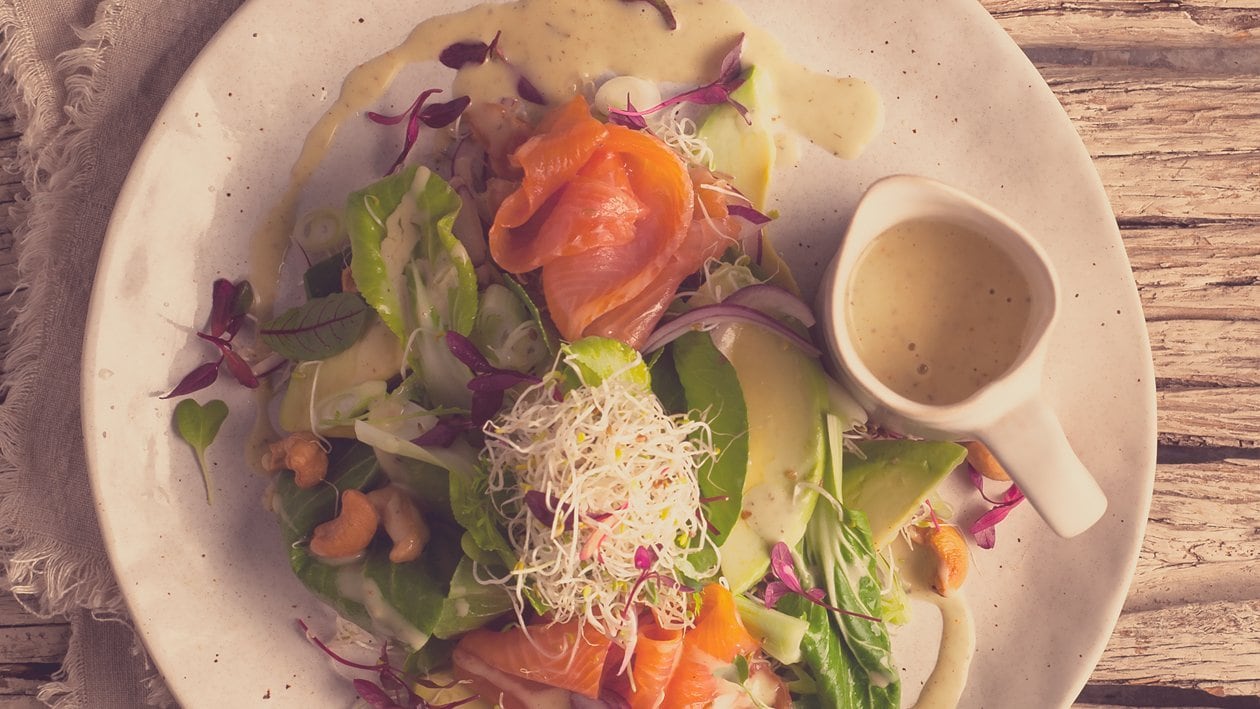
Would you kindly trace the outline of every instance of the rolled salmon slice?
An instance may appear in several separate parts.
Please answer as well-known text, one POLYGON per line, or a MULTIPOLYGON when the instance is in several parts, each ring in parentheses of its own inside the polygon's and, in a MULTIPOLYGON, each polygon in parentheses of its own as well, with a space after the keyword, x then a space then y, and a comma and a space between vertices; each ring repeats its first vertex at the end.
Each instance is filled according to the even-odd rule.
MULTIPOLYGON (((531 625, 527 631, 519 626, 505 631, 475 630, 463 636, 456 647, 456 664, 461 655, 470 655, 496 671, 543 685, 560 688, 594 699, 598 697, 610 640, 597 631, 587 627, 580 628, 577 620, 566 623, 531 625)), ((474 663, 464 662, 467 671, 474 663)))
POLYGON ((629 690, 627 698, 632 709, 657 709, 663 706, 664 692, 676 669, 681 656, 684 633, 680 630, 667 630, 653 623, 640 628, 633 655, 630 673, 633 679, 633 685, 629 690))

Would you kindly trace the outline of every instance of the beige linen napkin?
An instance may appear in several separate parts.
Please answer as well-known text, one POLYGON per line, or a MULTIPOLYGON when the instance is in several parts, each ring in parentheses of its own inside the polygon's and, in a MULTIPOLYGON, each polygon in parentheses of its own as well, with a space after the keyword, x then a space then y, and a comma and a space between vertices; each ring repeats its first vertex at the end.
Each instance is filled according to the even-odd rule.
POLYGON ((22 137, 16 164, 4 166, 21 174, 30 197, 14 206, 10 215, 19 262, 19 311, 10 336, 11 349, 4 363, 0 420, 0 557, 15 595, 39 615, 68 615, 72 628, 70 646, 58 681, 44 688, 39 698, 61 707, 130 707, 170 701, 161 679, 136 641, 103 548, 86 471, 80 422, 79 389, 80 355, 89 294, 103 237, 117 194, 153 118, 189 63, 242 0, 104 0, 0 0, 0 30, 3 34, 0 103, 16 111, 22 137))

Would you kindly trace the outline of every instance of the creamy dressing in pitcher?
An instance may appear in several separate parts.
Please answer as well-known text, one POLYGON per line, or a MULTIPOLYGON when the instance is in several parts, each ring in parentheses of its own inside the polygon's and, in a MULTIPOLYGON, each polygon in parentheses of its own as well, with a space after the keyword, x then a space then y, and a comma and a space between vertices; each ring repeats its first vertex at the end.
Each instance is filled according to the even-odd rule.
POLYGON ((860 255, 845 296, 846 326, 861 360, 882 383, 908 399, 925 404, 944 405, 958 403, 1007 371, 1022 351, 1031 310, 1031 292, 1025 276, 1008 254, 987 238, 965 227, 921 218, 898 224, 876 237, 860 255))

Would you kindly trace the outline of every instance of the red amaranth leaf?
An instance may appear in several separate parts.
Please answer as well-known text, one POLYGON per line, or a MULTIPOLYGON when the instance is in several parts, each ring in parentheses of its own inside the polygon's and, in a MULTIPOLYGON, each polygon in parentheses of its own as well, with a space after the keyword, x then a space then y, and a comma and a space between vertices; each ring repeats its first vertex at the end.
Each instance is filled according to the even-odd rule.
POLYGON ((291 309, 261 326, 259 330, 260 339, 273 350, 291 360, 300 361, 322 360, 345 350, 356 341, 374 312, 358 293, 335 293, 311 300, 300 306, 291 309))

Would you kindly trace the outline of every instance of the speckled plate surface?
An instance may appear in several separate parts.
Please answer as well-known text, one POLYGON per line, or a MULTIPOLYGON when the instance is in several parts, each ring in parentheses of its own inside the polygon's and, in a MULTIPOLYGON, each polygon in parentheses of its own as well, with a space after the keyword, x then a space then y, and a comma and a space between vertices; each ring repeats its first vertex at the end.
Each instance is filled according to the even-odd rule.
MULTIPOLYGON (((136 623, 175 693, 186 706, 346 706, 353 694, 294 627, 299 616, 327 625, 327 614, 290 574, 275 520, 260 505, 266 481, 251 471, 241 448, 251 423, 252 397, 224 383, 198 396, 225 398, 234 411, 210 453, 216 502, 208 507, 191 452, 171 433, 171 403, 156 398, 208 354, 189 327, 206 321, 210 284, 215 277, 242 278, 249 273, 249 236, 278 197, 305 131, 328 106, 348 69, 396 44, 422 16, 465 6, 456 2, 252 0, 228 22, 179 84, 151 132, 116 207, 95 286, 84 360, 84 428, 103 533, 136 623)), ((963 707, 1055 706, 1070 703, 1088 677, 1113 627, 1129 584, 1149 504, 1154 468, 1154 388, 1150 350, 1134 283, 1106 197, 1086 152, 1053 95, 1017 47, 973 0, 887 0, 875 11, 855 0, 785 4, 765 0, 742 3, 754 20, 786 41, 796 59, 810 66, 865 78, 881 92, 886 106, 886 128, 859 160, 844 163, 807 146, 777 184, 782 221, 774 236, 806 288, 816 283, 862 190, 880 176, 904 172, 941 178, 994 204, 1035 233, 1059 270, 1066 302, 1053 339, 1046 384, 1071 442, 1111 499, 1109 511, 1096 528, 1071 541, 1056 539, 1025 505, 999 527, 997 549, 973 552, 974 567, 966 587, 977 621, 977 652, 963 707)), ((339 169, 317 175, 302 203, 338 204, 346 192, 378 175, 395 154, 397 135, 351 120, 332 151, 339 169)), ((935 610, 916 605, 916 621, 895 639, 910 701, 916 696, 935 653, 935 610)), ((949 483, 961 520, 968 523, 984 509, 960 479, 949 483)), ((405 107, 421 82, 416 72, 405 72, 388 100, 405 107)))

